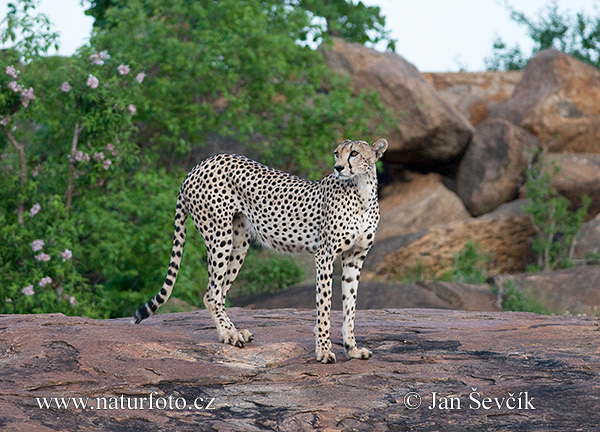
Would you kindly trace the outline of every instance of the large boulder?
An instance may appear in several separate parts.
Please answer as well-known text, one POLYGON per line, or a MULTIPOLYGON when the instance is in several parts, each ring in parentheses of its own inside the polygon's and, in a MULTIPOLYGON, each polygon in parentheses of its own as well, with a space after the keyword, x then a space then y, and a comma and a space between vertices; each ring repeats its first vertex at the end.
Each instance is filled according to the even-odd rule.
POLYGON ((600 253, 600 214, 593 219, 585 223, 581 228, 574 247, 574 259, 582 261, 586 261, 590 254, 598 256, 600 253))
POLYGON ((413 173, 407 173, 403 182, 395 182, 384 188, 379 202, 380 206, 381 219, 377 230, 376 239, 377 243, 388 238, 426 230, 434 226, 458 220, 467 219, 471 216, 457 195, 444 186, 441 176, 437 174, 424 175, 413 173))
POLYGON ((463 201, 468 209, 475 217, 489 212, 504 203, 515 199, 524 180, 527 163, 527 149, 533 148, 539 144, 536 138, 523 129, 505 120, 499 119, 488 119, 478 126, 466 153, 462 159, 458 170, 456 182, 457 194, 463 201))
POLYGON ((488 118, 491 110, 497 105, 510 97, 522 76, 522 71, 507 71, 503 72, 493 71, 480 72, 432 73, 423 73, 425 77, 444 98, 459 109, 464 116, 470 120, 471 124, 475 126, 488 118))
POLYGON ((550 167, 553 164, 560 166, 560 171, 552 180, 552 186, 556 188, 558 192, 569 200, 573 208, 580 207, 584 194, 591 198, 591 204, 587 214, 594 216, 600 212, 600 154, 563 154, 549 153, 544 156, 545 161, 550 167))
POLYGON ((578 266, 555 271, 509 275, 499 275, 494 278, 493 283, 504 292, 505 296, 511 289, 526 299, 534 301, 539 309, 558 314, 583 314, 597 316, 600 312, 600 266, 578 266))
POLYGON ((511 217, 486 215, 482 217, 465 221, 459 221, 433 228, 403 248, 391 253, 376 266, 376 273, 385 279, 396 280, 417 273, 422 277, 437 279, 447 274, 455 267, 455 257, 471 242, 480 247, 483 253, 491 257, 488 268, 490 274, 512 273, 524 271, 531 257, 530 250, 530 238, 536 233, 528 215, 511 217))
POLYGON ((398 126, 386 136, 389 146, 384 157, 386 161, 401 163, 442 163, 453 159, 460 155, 468 144, 472 134, 472 127, 468 121, 457 109, 442 98, 413 65, 397 54, 377 52, 360 44, 347 43, 337 38, 330 49, 324 50, 325 60, 332 70, 341 74, 349 75, 356 90, 372 90, 378 93, 384 105, 393 113, 398 126))
POLYGON ((569 152, 600 153, 600 70, 599 70, 555 49, 549 49, 541 52, 529 62, 523 73, 523 77, 515 89, 512 97, 492 110, 492 117, 503 118, 526 129, 537 137, 543 145, 553 152, 569 152))

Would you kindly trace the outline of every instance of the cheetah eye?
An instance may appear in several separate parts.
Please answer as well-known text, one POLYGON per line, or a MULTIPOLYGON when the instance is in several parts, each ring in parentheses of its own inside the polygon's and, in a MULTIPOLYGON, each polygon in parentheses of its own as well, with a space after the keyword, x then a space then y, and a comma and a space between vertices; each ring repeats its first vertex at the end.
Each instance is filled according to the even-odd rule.
POLYGON ((359 153, 356 151, 352 151, 350 154, 351 157, 356 157, 359 153))
POLYGON ((337 159, 339 156, 339 154, 336 150, 334 153, 334 157, 337 159))

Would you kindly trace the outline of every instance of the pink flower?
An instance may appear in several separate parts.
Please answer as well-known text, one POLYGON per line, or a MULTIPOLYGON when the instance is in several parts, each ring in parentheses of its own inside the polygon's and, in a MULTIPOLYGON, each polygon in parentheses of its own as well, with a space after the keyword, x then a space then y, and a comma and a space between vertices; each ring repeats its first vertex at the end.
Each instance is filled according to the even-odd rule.
POLYGON ((50 260, 51 258, 49 255, 43 252, 35 256, 36 260, 46 262, 50 260))
POLYGON ((75 305, 77 302, 74 296, 71 296, 69 300, 69 301, 72 306, 76 306, 75 305))
POLYGON ((22 98, 22 103, 25 108, 29 105, 30 101, 35 99, 34 89, 30 87, 29 89, 23 89, 21 90, 22 98))
POLYGON ((31 247, 34 252, 40 251, 44 247, 45 243, 43 240, 39 239, 32 241, 31 247))
POLYGON ((90 161, 90 157, 88 153, 84 153, 83 151, 77 150, 75 153, 74 158, 76 162, 89 161, 90 161))
POLYGON ((31 100, 35 99, 35 96, 34 91, 32 87, 28 88, 30 89, 22 89, 21 93, 23 97, 28 99, 31 100))
POLYGON ((140 84, 142 83, 146 75, 146 73, 145 72, 141 72, 137 74, 135 78, 140 84))
MULTIPOLYGON (((41 205, 38 203, 37 203, 33 205, 29 213, 30 217, 34 217, 41 209, 41 205)), ((43 243, 43 241, 41 242, 43 243)), ((43 246, 43 244, 41 245, 43 246)))
POLYGON ((129 73, 130 71, 130 67, 126 65, 122 64, 121 65, 117 67, 118 71, 121 75, 125 75, 129 73))
POLYGON ((33 285, 28 285, 22 289, 22 293, 27 296, 31 296, 35 294, 33 287, 33 285))
POLYGON ((66 81, 62 83, 61 87, 61 91, 65 92, 67 93, 71 91, 72 89, 71 85, 66 81))
POLYGON ((104 52, 100 52, 100 53, 93 54, 89 56, 89 58, 92 62, 93 64, 98 65, 102 65, 103 63, 103 59, 105 58, 105 54, 104 52))
POLYGON ((15 67, 11 65, 6 67, 6 74, 16 79, 19 73, 19 71, 14 68, 15 67))
POLYGON ((8 88, 17 93, 22 91, 22 86, 15 81, 12 81, 8 84, 8 88))
POLYGON ((86 83, 90 88, 95 89, 98 87, 99 83, 99 81, 94 75, 90 74, 88 78, 86 83))
POLYGON ((108 143, 105 147, 107 151, 111 153, 111 155, 115 156, 116 154, 115 146, 111 143, 108 143))
POLYGON ((133 117, 134 114, 135 116, 136 110, 137 112, 135 105, 131 104, 130 103, 127 107, 127 109, 133 117))
POLYGON ((39 285, 40 286, 42 287, 48 284, 52 283, 52 279, 49 277, 47 276, 40 280, 39 285))
POLYGON ((63 262, 72 258, 72 251, 68 249, 66 249, 61 253, 62 259, 63 257, 63 262))
POLYGON ((103 168, 106 170, 108 170, 112 163, 113 162, 109 159, 106 159, 103 163, 103 168))
POLYGON ((99 161, 104 160, 105 157, 103 152, 96 152, 98 153, 94 153, 92 157, 93 159, 99 161))
POLYGON ((0 114, 0 125, 5 126, 3 127, 7 126, 11 119, 10 120, 10 116, 1 116, 0 114))

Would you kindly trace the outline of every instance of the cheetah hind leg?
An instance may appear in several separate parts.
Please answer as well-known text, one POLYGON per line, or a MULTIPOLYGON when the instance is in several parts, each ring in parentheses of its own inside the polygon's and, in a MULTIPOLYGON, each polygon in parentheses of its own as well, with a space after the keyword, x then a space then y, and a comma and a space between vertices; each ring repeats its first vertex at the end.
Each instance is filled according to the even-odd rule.
MULTIPOLYGON (((236 215, 233 220, 231 235, 216 239, 215 245, 207 244, 210 283, 204 298, 204 303, 211 316, 216 327, 221 341, 240 348, 244 347, 253 340, 253 336, 249 330, 238 331, 225 312, 225 303, 226 293, 234 280, 242 264, 248 248, 249 235, 245 226, 245 221, 243 215, 236 215)), ((229 230, 222 228, 221 233, 229 230)))
MULTIPOLYGON (((232 250, 230 258, 228 262, 223 289, 223 301, 224 303, 228 292, 236 278, 242 266, 250 244, 251 237, 250 232, 246 224, 246 217, 241 213, 237 213, 233 219, 233 225, 232 250)), ((248 344, 255 339, 250 330, 244 329, 239 332, 238 339, 248 344)), ((232 345, 237 345, 233 342, 232 345)))

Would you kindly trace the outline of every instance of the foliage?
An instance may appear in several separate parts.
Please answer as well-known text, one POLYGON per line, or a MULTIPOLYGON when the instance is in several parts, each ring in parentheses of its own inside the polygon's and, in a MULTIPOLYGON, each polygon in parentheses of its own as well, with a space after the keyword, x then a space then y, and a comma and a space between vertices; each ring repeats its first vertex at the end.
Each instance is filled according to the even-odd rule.
POLYGON ((113 1, 103 12, 102 25, 98 26, 92 42, 100 51, 107 51, 116 56, 126 56, 132 67, 143 64, 148 76, 139 108, 141 117, 139 146, 150 154, 159 154, 159 160, 173 167, 177 156, 187 153, 196 145, 202 146, 208 138, 216 136, 235 140, 253 148, 262 162, 299 174, 320 177, 327 165, 319 165, 318 161, 329 161, 332 144, 341 137, 374 135, 369 125, 385 111, 374 94, 361 93, 354 96, 348 81, 330 73, 320 52, 300 43, 316 25, 298 4, 272 0, 265 2, 230 0, 206 2, 143 0, 113 1))
MULTIPOLYGON (((271 0, 262 3, 265 9, 272 9, 283 8, 292 9, 299 15, 305 15, 310 23, 299 36, 298 40, 305 41, 310 38, 317 40, 331 36, 340 37, 350 42, 375 45, 382 41, 387 42, 388 49, 395 50, 395 41, 389 37, 389 31, 385 29, 385 17, 381 15, 380 7, 374 6, 365 6, 362 1, 356 2, 345 0, 301 0, 297 1, 283 0, 271 0), (322 19, 323 23, 319 23, 322 19)), ((90 7, 85 13, 95 18, 95 27, 100 28, 110 26, 110 21, 107 17, 107 11, 112 7, 123 7, 123 0, 88 0, 90 7)))
MULTIPOLYGON (((0 313, 60 312, 98 317, 117 317, 131 314, 135 308, 157 292, 163 281, 170 252, 174 202, 186 170, 167 162, 213 133, 256 145, 264 160, 298 173, 320 174, 318 163, 336 138, 348 134, 363 135, 374 115, 382 115, 378 99, 369 94, 354 95, 348 83, 330 75, 320 53, 301 43, 319 24, 296 3, 235 1, 201 2, 118 1, 119 7, 106 8, 106 28, 99 28, 92 46, 85 46, 72 58, 41 57, 57 40, 45 16, 36 13, 37 0, 15 0, 0 27, 0 39, 13 46, 0 54, 0 288, 0 313)), ((245 294, 278 289, 298 281, 303 274, 292 258, 274 256, 251 250, 236 284, 245 294)), ((174 296, 200 307, 207 281, 205 248, 197 231, 191 228, 174 296)), ((384 24, 377 9, 357 7, 355 11, 366 26, 341 26, 358 39, 366 31, 374 44, 381 35, 371 29, 384 24), (365 13, 378 15, 368 22, 365 13)), ((343 13, 342 3, 331 3, 343 13)))
MULTIPOLYGON (((101 299, 100 293, 91 288, 83 276, 78 272, 80 248, 72 225, 66 221, 66 213, 62 198, 57 196, 40 196, 40 201, 33 205, 23 224, 19 223, 14 215, 9 213, 4 205, 0 209, 0 284, 2 291, 0 298, 0 313, 25 313, 62 312, 68 314, 83 314, 94 317, 107 317, 105 312, 94 307, 101 299), (34 214, 37 206, 41 207, 38 213, 34 214)), ((4 204, 8 190, 1 187, 2 194, 0 201, 4 204)))
MULTIPOLYGON (((0 33, 3 40, 16 40, 12 48, 4 51, 0 72, 0 150, 2 154, 0 169, 1 194, 0 215, 2 226, 0 233, 0 259, 3 269, 0 275, 0 312, 61 312, 102 317, 111 313, 104 305, 102 286, 94 284, 86 277, 88 266, 84 252, 93 247, 85 242, 77 206, 86 201, 79 198, 90 194, 109 195, 115 179, 122 178, 135 160, 135 148, 128 139, 133 129, 134 98, 140 83, 120 66, 117 59, 84 49, 71 59, 52 58, 45 61, 33 56, 47 50, 49 35, 31 28, 31 16, 16 16, 3 22, 0 33), (10 35, 20 29, 27 37, 27 43, 22 43, 10 35), (28 59, 29 63, 19 63, 19 59, 28 59)), ((12 8, 27 11, 36 4, 25 0, 12 8)))
POLYGON ((583 11, 574 14, 569 11, 559 11, 557 3, 553 1, 537 13, 537 18, 529 17, 509 6, 510 16, 513 21, 526 28, 529 36, 534 43, 534 47, 529 55, 524 54, 519 46, 508 48, 501 38, 497 38, 494 43, 492 55, 485 59, 486 67, 490 70, 505 70, 522 69, 530 58, 534 56, 540 51, 552 47, 569 54, 595 67, 600 67, 600 17, 587 14, 583 11))
POLYGON ((553 311, 545 305, 531 293, 526 289, 522 290, 518 290, 512 281, 508 281, 503 284, 501 291, 496 288, 493 289, 494 293, 502 296, 502 307, 504 311, 510 311, 531 312, 544 315, 549 315, 553 314, 553 311))
POLYGON ((350 42, 372 45, 385 41, 389 50, 395 50, 395 41, 389 37, 389 31, 385 29, 385 17, 380 14, 380 8, 376 6, 366 6, 360 1, 356 3, 345 0, 332 0, 328 1, 316 0, 302 0, 297 4, 308 16, 324 18, 325 26, 316 31, 316 38, 322 38, 328 36, 340 37, 350 42))
POLYGON ((40 13, 36 13, 35 8, 39 5, 39 0, 21 0, 7 3, 8 12, 0 23, 0 29, 2 29, 0 36, 0 41, 3 46, 10 44, 14 50, 22 55, 23 60, 28 61, 35 57, 48 52, 49 49, 53 47, 57 48, 58 33, 52 31, 50 22, 44 14, 40 13))
POLYGON ((293 256, 281 256, 271 252, 263 251, 257 253, 256 250, 250 249, 249 253, 237 279, 228 297, 237 297, 246 296, 263 293, 272 293, 289 287, 303 280, 305 275, 304 271, 293 256))
POLYGON ((537 233, 533 246, 538 258, 535 270, 549 270, 571 266, 572 262, 574 242, 586 216, 590 203, 589 197, 584 196, 582 206, 575 211, 569 210, 569 201, 558 193, 552 185, 552 180, 560 171, 560 166, 556 164, 549 164, 544 161, 544 153, 538 149, 530 155, 529 168, 526 173, 526 185, 527 196, 532 202, 523 208, 530 216, 537 233))
POLYGON ((484 59, 484 61, 487 70, 505 71, 516 70, 521 70, 525 68, 528 60, 522 52, 520 46, 508 47, 507 44, 498 36, 493 43, 493 55, 484 59))
POLYGON ((489 264, 492 258, 483 251, 480 245, 469 240, 465 245, 453 258, 453 267, 440 275, 429 274, 425 269, 423 264, 419 262, 414 266, 404 270, 401 276, 402 283, 412 283, 429 278, 443 281, 470 284, 480 284, 486 282, 488 275, 489 264))
POLYGON ((490 260, 490 256, 484 253, 479 245, 469 240, 463 249, 456 254, 454 258, 454 266, 452 270, 445 275, 442 276, 442 280, 446 280, 459 283, 472 284, 478 284, 485 283, 488 275, 488 268, 490 260))
POLYGON ((425 280, 427 277, 424 266, 421 262, 417 262, 414 266, 404 269, 401 275, 400 279, 403 283, 408 284, 420 281, 425 280))

